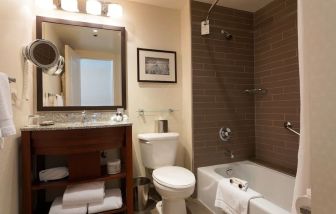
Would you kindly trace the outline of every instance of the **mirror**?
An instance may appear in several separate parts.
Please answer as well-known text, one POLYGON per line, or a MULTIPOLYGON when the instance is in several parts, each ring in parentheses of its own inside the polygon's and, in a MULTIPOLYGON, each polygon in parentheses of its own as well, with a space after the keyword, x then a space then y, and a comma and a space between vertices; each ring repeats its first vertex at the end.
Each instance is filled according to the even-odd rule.
MULTIPOLYGON (((89 23, 69 21, 65 20, 42 17, 37 17, 37 38, 50 41, 57 49, 60 55, 60 59, 55 66, 44 73, 37 71, 37 105, 38 111, 92 110, 115 110, 118 108, 126 108, 125 51, 125 29, 121 27, 116 27, 89 23), (57 68, 64 65, 63 69, 57 68)), ((41 47, 37 51, 37 56, 47 59, 48 53, 46 48, 41 47)))

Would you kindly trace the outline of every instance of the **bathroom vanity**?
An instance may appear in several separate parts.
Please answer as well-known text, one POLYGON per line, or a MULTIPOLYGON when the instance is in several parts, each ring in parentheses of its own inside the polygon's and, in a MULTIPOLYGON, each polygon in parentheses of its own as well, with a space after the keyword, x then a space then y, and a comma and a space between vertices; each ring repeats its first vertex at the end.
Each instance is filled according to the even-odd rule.
POLYGON ((123 198, 123 206, 121 209, 108 211, 103 213, 133 213, 132 172, 132 127, 131 123, 108 123, 98 123, 84 124, 80 123, 68 124, 57 124, 52 126, 46 127, 39 126, 35 127, 25 127, 21 129, 22 133, 22 165, 23 190, 22 209, 25 214, 37 213, 39 214, 48 213, 50 205, 46 200, 46 190, 51 189, 59 189, 64 190, 68 185, 75 184, 98 181, 103 181, 107 182, 115 180, 119 180, 123 198), (62 156, 66 157, 69 173, 69 177, 61 180, 46 182, 40 182, 38 176, 39 171, 45 169, 45 158, 48 156, 62 156), (114 175, 107 174, 106 167, 101 165, 100 161, 101 151, 120 149, 121 168, 121 172, 114 175))

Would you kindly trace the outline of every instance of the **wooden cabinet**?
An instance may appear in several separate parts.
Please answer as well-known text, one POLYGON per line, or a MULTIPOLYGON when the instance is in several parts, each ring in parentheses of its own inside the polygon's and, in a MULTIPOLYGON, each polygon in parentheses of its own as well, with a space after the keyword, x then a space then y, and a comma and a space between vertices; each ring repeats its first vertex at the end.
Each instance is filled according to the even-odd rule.
POLYGON ((22 209, 24 214, 38 213, 39 214, 48 213, 50 204, 46 203, 46 190, 51 189, 65 189, 67 185, 97 181, 105 181, 120 180, 123 197, 124 206, 118 210, 109 211, 103 213, 133 213, 133 197, 132 154, 132 128, 130 124, 129 125, 119 126, 87 128, 78 128, 68 129, 64 128, 44 129, 44 127, 32 129, 26 128, 22 129, 22 177, 23 175, 22 209), (38 178, 38 172, 44 169, 45 157, 50 155, 55 156, 65 156, 68 162, 69 174, 68 178, 56 181, 44 182, 40 182, 38 178), (101 151, 110 150, 113 149, 120 149, 121 173, 114 175, 109 175, 106 171, 106 167, 100 165, 100 155, 101 151))

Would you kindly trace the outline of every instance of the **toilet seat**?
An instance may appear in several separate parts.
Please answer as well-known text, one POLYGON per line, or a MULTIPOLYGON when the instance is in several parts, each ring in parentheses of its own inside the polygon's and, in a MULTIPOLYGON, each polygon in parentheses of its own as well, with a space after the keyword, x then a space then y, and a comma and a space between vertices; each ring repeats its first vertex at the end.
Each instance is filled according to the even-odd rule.
POLYGON ((168 166, 164 167, 161 167, 157 169, 154 170, 152 175, 154 180, 161 185, 169 188, 178 189, 182 189, 192 187, 194 186, 196 181, 195 178, 194 174, 190 171, 184 168, 176 166, 168 166))

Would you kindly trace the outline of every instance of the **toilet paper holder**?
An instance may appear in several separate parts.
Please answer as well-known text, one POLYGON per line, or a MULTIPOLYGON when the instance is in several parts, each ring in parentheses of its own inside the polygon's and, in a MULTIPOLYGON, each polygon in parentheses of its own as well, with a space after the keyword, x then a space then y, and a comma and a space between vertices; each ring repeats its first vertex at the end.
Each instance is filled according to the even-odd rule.
POLYGON ((300 210, 300 214, 311 214, 311 212, 310 208, 305 207, 301 207, 300 210))

